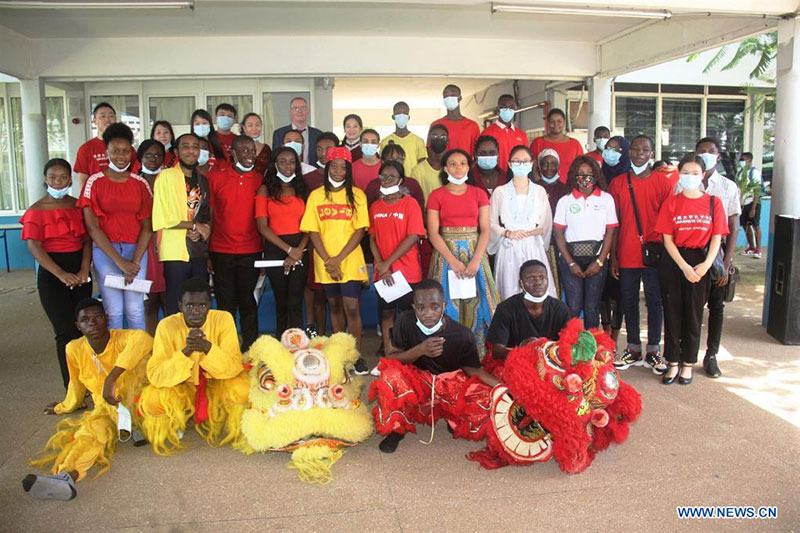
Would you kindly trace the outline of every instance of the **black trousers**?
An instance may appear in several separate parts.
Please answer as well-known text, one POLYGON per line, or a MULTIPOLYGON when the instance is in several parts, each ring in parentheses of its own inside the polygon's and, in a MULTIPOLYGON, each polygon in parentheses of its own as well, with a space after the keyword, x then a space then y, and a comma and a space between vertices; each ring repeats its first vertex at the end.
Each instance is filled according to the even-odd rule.
MULTIPOLYGON (((659 268, 665 330, 664 355, 668 362, 681 362, 693 364, 697 362, 703 318, 703 309, 710 280, 708 273, 697 283, 690 283, 671 257, 665 253, 659 268)), ((706 252, 702 249, 679 248, 681 255, 688 264, 695 266, 705 260, 706 252)))
POLYGON ((192 258, 188 262, 180 261, 164 261, 163 264, 166 289, 166 315, 168 316, 179 312, 178 305, 179 295, 182 284, 186 281, 193 278, 208 279, 206 258, 192 258))
MULTIPOLYGON (((308 271, 311 258, 307 251, 302 260, 303 266, 298 265, 286 275, 282 267, 272 267, 265 269, 274 295, 276 310, 276 327, 275 332, 278 337, 288 328, 304 328, 303 311, 304 291, 308 278, 308 271)), ((274 260, 285 260, 287 253, 268 241, 265 245, 264 255, 265 259, 274 260)), ((293 247, 299 246, 302 239, 302 234, 280 235, 287 244, 293 247)))
POLYGON ((240 254, 227 254, 211 252, 210 257, 214 271, 213 276, 214 288, 218 309, 230 312, 235 317, 238 309, 240 329, 242 336, 242 352, 246 351, 257 338, 259 333, 258 322, 258 307, 254 295, 254 291, 258 280, 259 272, 254 266, 254 261, 260 259, 262 253, 240 254))
MULTIPOLYGON (((57 352, 63 383, 66 389, 69 382, 69 374, 66 359, 66 346, 70 341, 82 337, 75 325, 75 308, 82 299, 91 297, 93 287, 90 283, 71 289, 66 286, 55 276, 40 266, 38 270, 37 285, 41 304, 54 330, 57 352)), ((48 253, 53 261, 66 272, 76 274, 80 269, 83 252, 79 250, 74 252, 56 253, 48 253)))
POLYGON ((728 290, 728 284, 721 287, 717 287, 714 282, 709 280, 707 292, 707 302, 709 314, 706 355, 717 355, 719 351, 724 319, 724 303, 728 290))

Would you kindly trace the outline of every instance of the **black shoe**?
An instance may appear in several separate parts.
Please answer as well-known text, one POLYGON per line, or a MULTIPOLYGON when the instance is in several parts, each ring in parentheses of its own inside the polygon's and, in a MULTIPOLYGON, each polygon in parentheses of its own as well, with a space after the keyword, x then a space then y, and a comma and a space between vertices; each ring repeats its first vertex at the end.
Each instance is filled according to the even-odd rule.
POLYGON ((680 371, 677 364, 670 364, 668 370, 663 374, 662 379, 662 383, 666 385, 673 384, 679 376, 680 371), (669 376, 669 370, 674 369, 678 369, 674 376, 669 376))
POLYGON ((400 441, 404 438, 405 434, 395 433, 389 433, 379 444, 379 448, 381 452, 386 453, 394 453, 398 446, 400 441))
POLYGON ((716 355, 711 354, 707 354, 704 359, 703 367, 707 375, 712 378, 718 378, 722 375, 717 362, 716 355))
POLYGON ((311 339, 317 336, 318 336, 318 332, 316 324, 309 324, 305 329, 305 331, 309 339, 311 339))
MULTIPOLYGON (((678 383, 681 385, 687 385, 691 384, 693 379, 693 375, 687 378, 681 376, 679 371, 678 383)), ((693 366, 691 365, 682 365, 681 370, 687 367, 691 368, 693 366)))
POLYGON ((368 374, 370 370, 363 358, 360 356, 354 366, 354 370, 356 374, 362 376, 368 374))

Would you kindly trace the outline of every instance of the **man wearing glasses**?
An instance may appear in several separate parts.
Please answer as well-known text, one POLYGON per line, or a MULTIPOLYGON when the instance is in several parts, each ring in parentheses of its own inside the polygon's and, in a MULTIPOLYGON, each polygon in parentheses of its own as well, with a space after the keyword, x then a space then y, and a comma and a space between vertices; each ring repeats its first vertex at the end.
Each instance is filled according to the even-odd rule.
POLYGON ((294 130, 300 132, 303 137, 303 151, 301 155, 301 161, 306 163, 312 166, 316 166, 317 161, 316 152, 316 145, 318 137, 322 133, 319 129, 312 127, 308 124, 309 106, 307 101, 304 97, 298 96, 291 100, 289 113, 290 119, 290 124, 277 129, 273 132, 273 151, 278 150, 283 144, 283 139, 286 132, 290 130, 294 130))

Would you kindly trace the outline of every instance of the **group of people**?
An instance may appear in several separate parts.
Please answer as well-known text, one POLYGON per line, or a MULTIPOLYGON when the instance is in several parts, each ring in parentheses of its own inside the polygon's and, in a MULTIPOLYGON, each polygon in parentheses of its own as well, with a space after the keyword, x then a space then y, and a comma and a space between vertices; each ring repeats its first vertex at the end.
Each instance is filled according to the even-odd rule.
MULTIPOLYGON (((395 131, 383 140, 356 115, 344 117, 345 139, 308 125, 309 103, 301 96, 290 101, 290 124, 274 131, 271 146, 262 141, 262 119, 252 112, 240 118, 232 105, 219 104, 212 115, 202 108, 191 115, 191 132, 176 137, 169 122, 155 121, 150 138, 135 148, 133 134, 106 102, 92 110, 98 136, 80 147, 73 167, 64 159, 49 160, 44 170, 46 194, 23 214, 23 237, 38 264, 39 298, 53 326, 67 399, 49 412, 66 413, 83 406, 82 393, 91 392, 97 406, 115 404, 113 379, 133 371, 153 344, 144 380, 128 387, 143 389, 137 410, 144 436, 160 454, 176 447, 191 415, 210 442, 233 442, 238 437, 234 414, 247 401, 242 356, 259 335, 257 283, 262 270, 274 292, 277 334, 294 327, 325 335, 329 317, 332 332, 349 331, 361 351, 361 293, 371 280, 387 287, 406 282, 412 291, 390 300, 378 297, 384 362, 372 370, 383 381, 388 359, 422 372, 408 383, 411 388, 429 384, 414 397, 425 398, 438 375, 461 372, 492 386, 502 378, 502 362, 511 349, 543 336, 554 340, 570 318, 581 317, 586 328, 604 327, 616 339, 624 316, 628 343, 615 365, 620 369, 647 364, 666 383, 690 383, 698 353, 704 304, 710 309, 708 344, 703 364, 710 377, 721 375, 717 362, 723 309, 735 242, 741 210, 737 185, 716 171, 721 151, 715 139, 705 138, 673 170, 653 171, 654 141, 643 134, 629 141, 603 127, 594 130, 595 150, 585 154, 579 142, 566 135, 566 116, 559 108, 548 111, 546 135, 530 141, 514 121, 518 103, 511 94, 498 98, 495 121, 484 130, 460 112, 461 90, 449 84, 442 93, 447 115, 431 124, 425 141, 409 131, 410 109, 404 101, 392 107, 395 131), (649 340, 642 351, 639 327, 639 285, 644 285, 649 340), (90 300, 93 272, 103 302, 90 300), (80 197, 69 196, 75 175, 80 197), (666 329, 663 357, 660 348, 662 321, 666 329), (82 323, 86 314, 94 316, 91 327, 82 323), (238 120, 242 134, 231 133, 238 120), (120 334, 141 329, 150 334, 120 334)), ((421 411, 408 404, 406 409, 375 413, 383 451, 392 451, 421 411)), ((77 465, 57 465, 63 492, 85 472, 77 465)), ((361 359, 356 373, 369 371, 361 359)))

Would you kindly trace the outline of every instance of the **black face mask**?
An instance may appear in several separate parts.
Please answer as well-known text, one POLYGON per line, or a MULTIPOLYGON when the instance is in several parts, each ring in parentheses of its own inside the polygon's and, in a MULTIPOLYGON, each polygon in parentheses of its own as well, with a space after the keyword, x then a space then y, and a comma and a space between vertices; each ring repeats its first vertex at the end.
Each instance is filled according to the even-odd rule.
POLYGON ((431 141, 431 149, 436 153, 443 153, 446 149, 447 145, 447 141, 438 139, 436 140, 431 141))

